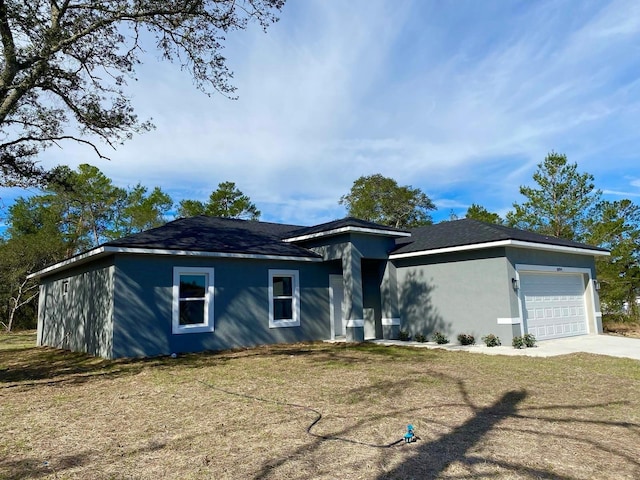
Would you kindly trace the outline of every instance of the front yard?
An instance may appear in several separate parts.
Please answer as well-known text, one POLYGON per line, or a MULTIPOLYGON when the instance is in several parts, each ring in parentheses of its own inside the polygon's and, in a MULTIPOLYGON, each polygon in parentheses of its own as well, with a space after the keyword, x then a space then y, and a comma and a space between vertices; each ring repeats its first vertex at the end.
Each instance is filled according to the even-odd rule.
POLYGON ((489 356, 459 352, 370 345, 308 344, 257 348, 240 351, 143 360, 107 361, 47 348, 33 348, 33 334, 0 337, 0 478, 165 479, 181 478, 288 479, 520 478, 601 479, 640 478, 640 365, 638 361, 580 354, 551 358, 489 356), (409 422, 414 425, 419 439, 414 443, 400 442, 409 422))

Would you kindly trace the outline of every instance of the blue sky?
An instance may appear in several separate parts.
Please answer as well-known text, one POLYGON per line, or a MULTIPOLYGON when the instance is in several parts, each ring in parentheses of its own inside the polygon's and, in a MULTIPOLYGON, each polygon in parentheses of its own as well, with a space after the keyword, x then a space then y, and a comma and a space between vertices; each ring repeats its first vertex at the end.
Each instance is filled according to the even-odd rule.
MULTIPOLYGON (((86 147, 68 144, 41 155, 43 165, 93 163, 120 186, 159 186, 177 201, 185 198, 205 200, 221 181, 233 181, 262 211, 262 220, 308 225, 343 217, 346 212, 337 202, 359 176, 379 173, 423 190, 437 205, 434 220, 448 220, 451 210, 461 217, 472 202, 504 215, 515 201, 522 201, 518 186, 532 183, 532 174, 548 152, 555 150, 595 176, 596 184, 609 200, 640 197, 640 1, 619 1, 353 0, 288 0, 279 21, 265 33, 257 26, 228 36, 226 51, 240 98, 234 101, 218 96, 207 97, 193 87, 190 77, 176 66, 158 61, 151 47, 129 91, 140 118, 152 117, 158 129, 137 137, 109 154, 111 161, 98 160, 86 147)), ((5 210, 16 196, 35 193, 16 189, 0 189, 5 210)))

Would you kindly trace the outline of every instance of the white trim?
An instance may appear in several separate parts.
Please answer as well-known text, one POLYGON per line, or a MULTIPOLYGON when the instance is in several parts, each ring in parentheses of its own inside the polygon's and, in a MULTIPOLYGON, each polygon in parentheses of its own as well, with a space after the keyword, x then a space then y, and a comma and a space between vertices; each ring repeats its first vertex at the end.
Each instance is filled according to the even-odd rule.
POLYGON ((346 226, 330 230, 304 235, 282 239, 286 242, 294 242, 308 240, 328 236, 337 235, 345 233, 364 233, 383 236, 402 237, 410 237, 412 233, 393 230, 384 230, 371 228, 351 226, 346 226))
POLYGON ((521 318, 497 318, 497 324, 500 325, 513 325, 520 324, 521 322, 521 318))
POLYGON ((597 311, 594 313, 596 317, 600 317, 604 316, 602 314, 602 312, 597 311))
POLYGON ((499 247, 505 247, 524 248, 558 252, 579 254, 597 256, 609 256, 610 252, 604 251, 557 245, 546 244, 516 240, 503 240, 499 241, 489 242, 475 244, 449 247, 413 252, 394 254, 389 255, 390 260, 440 254, 466 251, 499 247))
POLYGON ((364 319, 350 319, 346 320, 346 327, 351 328, 364 327, 364 319))
POLYGON ((269 328, 293 327, 300 326, 300 298, 299 275, 299 270, 291 270, 271 269, 268 271, 269 275, 268 293, 269 299, 269 328), (292 319, 286 319, 274 320, 274 305, 273 282, 273 278, 279 276, 292 278, 292 319))
POLYGON ((522 290, 521 285, 520 274, 518 270, 518 264, 515 267, 515 276, 518 287, 517 291, 515 292, 518 300, 518 308, 520 331, 520 335, 523 336, 525 335, 524 314, 523 306, 524 302, 522 295, 522 290))
POLYGON ((183 267, 175 266, 173 269, 173 288, 172 311, 172 333, 177 334, 200 333, 214 332, 214 295, 215 291, 214 282, 214 269, 205 267, 183 267), (206 291, 204 299, 204 315, 203 322, 199 324, 187 325, 180 325, 180 276, 183 274, 200 274, 205 275, 206 281, 206 291))
POLYGON ((401 323, 399 318, 393 317, 395 318, 382 318, 381 321, 381 325, 384 326, 395 326, 395 325, 399 326, 401 323))
POLYGON ((60 269, 66 266, 77 262, 81 262, 90 258, 94 256, 98 256, 105 253, 105 247, 99 247, 84 253, 68 259, 62 261, 52 265, 31 274, 27 276, 27 279, 30 279, 42 276, 44 274, 52 272, 60 269))
POLYGON ((47 267, 37 272, 30 274, 27 278, 41 277, 45 274, 53 272, 75 263, 83 263, 94 257, 98 257, 116 253, 144 254, 157 255, 191 256, 200 257, 231 258, 247 259, 268 260, 298 261, 305 262, 320 262, 325 261, 319 257, 309 257, 287 256, 256 254, 230 253, 220 252, 198 251, 141 248, 131 247, 122 247, 102 246, 47 267))

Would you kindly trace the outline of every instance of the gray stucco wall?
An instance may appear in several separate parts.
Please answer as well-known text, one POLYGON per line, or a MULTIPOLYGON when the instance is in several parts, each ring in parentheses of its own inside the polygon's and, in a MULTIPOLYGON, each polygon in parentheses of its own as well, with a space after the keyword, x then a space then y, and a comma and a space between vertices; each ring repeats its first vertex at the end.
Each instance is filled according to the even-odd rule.
POLYGON ((40 288, 38 323, 38 344, 87 353, 108 358, 112 358, 113 332, 113 301, 114 267, 110 258, 94 262, 91 266, 81 267, 67 271, 60 275, 42 278, 40 288), (67 293, 63 294, 63 284, 68 281, 67 293))
POLYGON ((329 273, 340 273, 339 265, 318 263, 286 261, 130 255, 118 255, 116 259, 114 351, 114 357, 131 357, 211 350, 218 350, 253 345, 326 339, 330 337, 329 296, 328 291, 329 273), (207 333, 172 334, 172 287, 174 266, 211 267, 215 269, 215 288, 214 305, 215 331, 207 333), (301 323, 299 327, 269 328, 268 269, 298 270, 300 285, 300 311, 301 323))
POLYGON ((455 344, 459 333, 473 334, 479 344, 482 336, 492 333, 500 337, 503 343, 511 342, 514 332, 514 325, 498 324, 497 318, 512 317, 511 298, 516 296, 511 286, 509 271, 509 263, 504 255, 504 249, 498 248, 480 251, 438 255, 395 260, 398 292, 398 301, 402 328, 413 334, 422 333, 430 337, 436 330, 443 333, 455 344))
POLYGON ((545 265, 556 266, 565 266, 590 269, 592 277, 595 278, 595 262, 594 257, 586 255, 581 255, 547 251, 506 247, 506 254, 513 268, 518 264, 545 265))
MULTIPOLYGON (((459 333, 472 333, 479 344, 482 336, 492 333, 498 336, 505 345, 510 344, 513 337, 523 333, 521 323, 508 323, 509 318, 515 322, 520 320, 519 293, 512 288, 511 279, 516 277, 516 265, 556 266, 588 269, 595 279, 595 264, 593 256, 508 247, 483 250, 394 260, 396 268, 399 310, 403 328, 412 334, 419 333, 430 335, 435 331, 444 332, 454 344, 459 333)), ((590 332, 595 333, 602 331, 601 322, 590 312, 590 332)), ((597 294, 587 289, 587 307, 593 298, 596 310, 600 310, 597 294)))

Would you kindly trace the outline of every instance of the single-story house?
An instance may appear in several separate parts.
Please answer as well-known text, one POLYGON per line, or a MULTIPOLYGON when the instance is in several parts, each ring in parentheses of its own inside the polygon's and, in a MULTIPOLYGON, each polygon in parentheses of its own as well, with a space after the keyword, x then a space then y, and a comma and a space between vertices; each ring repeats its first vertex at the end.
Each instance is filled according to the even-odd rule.
POLYGON ((473 334, 476 338, 493 333, 508 345, 514 336, 532 333, 539 340, 568 336, 601 333, 602 329, 594 257, 609 254, 606 250, 579 243, 468 219, 405 230, 349 218, 309 227, 201 216, 172 221, 166 225, 107 243, 34 273, 40 282, 37 344, 79 351, 107 358, 151 356, 277 343, 344 338, 349 341, 398 338, 400 331, 430 336, 438 330, 455 342, 459 333, 473 334))

